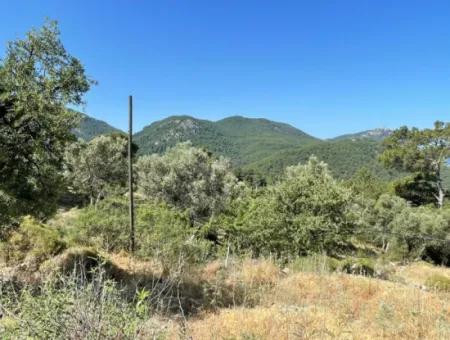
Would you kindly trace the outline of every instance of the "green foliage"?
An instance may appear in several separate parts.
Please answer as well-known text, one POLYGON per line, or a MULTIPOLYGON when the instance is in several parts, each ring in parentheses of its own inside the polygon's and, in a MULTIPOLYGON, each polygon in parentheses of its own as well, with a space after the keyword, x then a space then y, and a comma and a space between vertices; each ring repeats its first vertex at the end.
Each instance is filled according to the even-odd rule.
POLYGON ((318 140, 286 124, 278 123, 263 119, 250 119, 237 116, 228 118, 215 122, 197 119, 187 116, 174 116, 160 121, 156 122, 145 128, 135 136, 135 141, 139 145, 141 154, 161 153, 181 142, 191 141, 194 146, 208 149, 216 155, 220 155, 230 158, 234 165, 241 165, 252 162, 291 147, 295 147, 318 140))
POLYGON ((346 180, 346 185, 354 192, 363 196, 370 199, 377 199, 383 194, 388 192, 388 184, 373 174, 373 172, 368 169, 364 167, 358 170, 347 182, 346 180))
POLYGON ((113 127, 107 123, 103 121, 95 119, 84 114, 80 114, 81 118, 78 125, 73 131, 76 137, 85 141, 88 142, 97 137, 101 135, 106 135, 114 133, 121 133, 120 130, 113 127))
POLYGON ((129 247, 129 228, 128 205, 126 198, 109 197, 101 201, 95 206, 89 206, 82 209, 72 224, 65 229, 66 237, 71 245, 79 244, 99 247, 109 252, 114 251, 127 250, 129 247))
POLYGON ((289 267, 296 272, 305 272, 326 273, 336 272, 339 268, 340 264, 339 260, 325 255, 319 254, 312 254, 312 255, 300 257, 296 258, 291 262, 289 267))
POLYGON ((398 258, 405 259, 423 258, 441 264, 450 264, 450 215, 448 211, 443 211, 427 207, 414 208, 408 207, 401 212, 393 221, 393 245, 391 253, 398 258))
MULTIPOLYGON (((442 173, 442 169, 450 156, 450 123, 436 122, 434 128, 421 130, 414 128, 410 129, 403 127, 397 130, 388 138, 384 140, 383 145, 384 149, 381 158, 385 165, 392 168, 406 171, 420 175, 420 180, 426 182, 430 185, 423 185, 419 187, 425 196, 429 196, 430 186, 432 190, 431 194, 435 197, 436 205, 442 208, 446 190, 443 185, 442 173)), ((417 188, 418 184, 414 186, 417 188)))
POLYGON ((256 189, 267 186, 267 181, 264 175, 258 171, 253 169, 245 169, 239 168, 235 170, 235 174, 238 180, 239 181, 244 183, 250 187, 256 189))
POLYGON ((151 258, 159 260, 163 267, 165 273, 169 273, 172 269, 180 269, 176 266, 183 266, 187 264, 197 263, 207 258, 210 253, 211 243, 204 238, 202 230, 191 227, 188 213, 184 213, 160 203, 147 203, 139 206, 137 210, 137 255, 147 259, 151 258))
POLYGON ((92 83, 86 76, 82 65, 78 60, 67 53, 59 38, 59 31, 55 22, 49 22, 39 30, 31 30, 24 40, 17 40, 9 43, 4 57, 0 64, 0 204, 0 220, 13 219, 28 214, 40 217, 46 217, 55 211, 59 189, 62 185, 61 167, 64 150, 67 144, 73 140, 72 130, 76 125, 78 117, 74 112, 66 109, 67 104, 77 105, 82 103, 82 98, 92 83))
POLYGON ((110 192, 125 187, 128 173, 127 160, 127 147, 128 143, 126 137, 116 133, 117 135, 99 136, 86 143, 82 141, 71 145, 66 152, 66 168, 65 175, 72 191, 89 198, 91 204, 106 196, 110 192))
POLYGON ((431 288, 434 289, 445 292, 450 292, 450 278, 446 276, 437 274, 434 274, 428 278, 425 283, 426 286, 431 288))
POLYGON ((389 239, 390 239, 394 229, 393 223, 397 216, 401 214, 407 207, 407 202, 401 198, 388 194, 383 194, 378 199, 373 206, 374 207, 369 206, 363 217, 363 223, 367 223, 365 232, 366 240, 379 247, 385 252, 388 250, 389 244, 389 239))
POLYGON ((138 188, 147 198, 158 199, 182 210, 188 209, 194 220, 205 218, 222 211, 228 202, 235 194, 238 188, 236 179, 227 160, 222 158, 215 160, 205 151, 194 147, 189 143, 182 143, 171 149, 161 156, 156 154, 140 157, 137 162, 136 166, 138 178, 138 188))
POLYGON ((251 119, 237 116, 228 118, 215 122, 202 120, 187 116, 173 116, 151 124, 136 134, 134 139, 139 146, 139 151, 141 155, 157 153, 161 154, 172 147, 181 142, 190 141, 193 146, 207 149, 217 156, 224 156, 230 159, 233 165, 239 168, 236 175, 251 184, 260 187, 260 181, 267 182, 272 182, 282 174, 287 166, 293 165, 307 161, 311 154, 316 155, 319 159, 328 163, 333 174, 338 178, 350 178, 360 167, 367 167, 380 178, 389 179, 398 176, 397 172, 390 172, 384 169, 377 161, 380 141, 390 134, 390 131, 376 130, 361 133, 361 137, 356 138, 344 137, 329 141, 321 141, 289 125, 275 122, 264 119, 251 119))
MULTIPOLYGON (((136 255, 142 258, 159 260, 167 271, 179 262, 186 263, 197 262, 209 253, 209 243, 204 239, 204 235, 201 230, 191 227, 188 213, 171 208, 164 203, 158 203, 151 201, 138 203, 136 210, 136 255)), ((72 228, 68 229, 66 236, 70 243, 92 246, 111 252, 127 251, 129 247, 129 234, 128 203, 125 198, 111 197, 100 202, 96 207, 90 206, 82 209, 73 224, 72 228)))
POLYGON ((359 258, 355 259, 349 258, 340 263, 339 267, 341 271, 350 274, 369 276, 375 276, 375 264, 374 260, 367 258, 359 258))
POLYGON ((310 155, 315 155, 320 160, 329 164, 331 173, 337 178, 342 179, 348 179, 354 175, 360 168, 364 167, 381 179, 389 179, 397 177, 399 172, 389 172, 378 162, 377 158, 380 150, 380 143, 367 139, 355 141, 351 140, 322 141, 284 149, 246 165, 245 168, 249 168, 257 170, 266 176, 272 182, 278 178, 283 172, 286 167, 292 165, 307 161, 310 155))
POLYGON ((128 301, 122 292, 113 281, 105 280, 100 271, 91 282, 82 281, 77 276, 57 281, 53 281, 43 284, 38 292, 30 288, 25 288, 17 294, 4 292, 0 295, 3 317, 0 322, 0 332, 5 339, 27 338, 34 339, 61 339, 69 337, 83 339, 131 339, 144 334, 144 323, 149 317, 149 312, 143 307, 146 297, 141 294, 137 295, 135 301, 128 301))
POLYGON ((433 203, 436 201, 435 192, 435 188, 433 184, 434 178, 429 176, 428 174, 416 173, 397 180, 392 183, 396 195, 403 198, 409 202, 416 206, 425 205, 433 203))
POLYGON ((336 253, 349 245, 350 237, 354 232, 355 225, 350 213, 351 201, 351 192, 333 179, 324 163, 320 162, 312 156, 307 164, 288 168, 285 177, 279 184, 270 187, 254 196, 250 195, 235 202, 230 209, 229 214, 224 214, 210 224, 217 234, 225 233, 237 251, 252 250, 255 256, 272 254, 283 258, 317 252, 336 253))
POLYGON ((361 219, 365 226, 363 233, 363 239, 378 247, 390 257, 399 260, 425 259, 440 264, 446 264, 450 263, 450 249, 449 245, 450 225, 450 210, 446 209, 438 209, 431 207, 420 207, 416 208, 409 205, 404 199, 387 194, 382 194, 372 207, 369 205, 366 209, 361 219))
POLYGON ((41 262, 46 259, 59 253, 65 248, 65 244, 62 240, 61 236, 58 231, 48 226, 38 222, 31 217, 27 216, 22 221, 19 227, 10 234, 7 240, 1 243, 0 254, 7 264, 17 264, 27 258, 41 262))

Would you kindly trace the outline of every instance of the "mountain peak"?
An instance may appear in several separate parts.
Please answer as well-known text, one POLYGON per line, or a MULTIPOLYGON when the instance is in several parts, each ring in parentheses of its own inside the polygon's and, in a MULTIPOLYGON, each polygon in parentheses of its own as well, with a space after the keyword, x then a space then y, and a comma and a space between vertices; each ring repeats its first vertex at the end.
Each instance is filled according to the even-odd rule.
POLYGON ((377 141, 380 141, 384 139, 392 134, 393 130, 386 128, 374 128, 376 129, 367 130, 351 134, 345 134, 331 139, 334 140, 340 140, 347 139, 355 141, 358 140, 365 139, 377 141))

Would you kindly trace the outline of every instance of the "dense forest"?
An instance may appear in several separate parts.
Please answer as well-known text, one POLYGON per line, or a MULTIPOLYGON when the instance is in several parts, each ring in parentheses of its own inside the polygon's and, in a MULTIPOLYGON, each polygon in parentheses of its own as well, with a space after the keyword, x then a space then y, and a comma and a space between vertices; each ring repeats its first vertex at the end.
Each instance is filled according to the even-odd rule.
MULTIPOLYGON (((365 330, 375 337, 407 337, 417 332, 418 316, 431 322, 420 323, 423 337, 448 334, 448 296, 450 281, 445 266, 450 266, 450 215, 449 194, 450 122, 439 122, 425 129, 403 127, 387 133, 322 141, 290 126, 261 119, 233 117, 213 122, 180 115, 156 122, 136 134, 131 150, 135 179, 135 246, 131 249, 128 197, 128 139, 119 131, 67 108, 83 104, 83 97, 96 82, 88 77, 81 62, 66 51, 60 39, 57 23, 49 22, 43 28, 30 31, 24 39, 10 42, 0 65, 0 263, 0 333, 6 338, 90 338, 107 339, 189 337, 190 332, 202 338, 209 327, 191 316, 213 314, 204 319, 213 324, 220 317, 227 318, 227 309, 239 315, 240 307, 249 309, 233 319, 246 318, 260 309, 256 319, 264 315, 275 324, 283 317, 298 319, 301 306, 317 306, 312 313, 326 324, 321 313, 340 325, 351 325, 354 336, 365 330), (404 273, 415 265, 435 266, 422 284, 429 292, 420 311, 408 310, 415 287, 404 273), (376 304, 378 323, 370 323, 370 310, 350 309, 365 303, 376 304), (353 284, 348 281, 351 275, 359 276, 353 284), (402 330, 389 322, 402 322, 402 330), (163 317, 172 319, 164 325, 163 317)), ((215 327, 224 333, 231 321, 215 327)), ((259 338, 255 330, 247 338, 259 338)))

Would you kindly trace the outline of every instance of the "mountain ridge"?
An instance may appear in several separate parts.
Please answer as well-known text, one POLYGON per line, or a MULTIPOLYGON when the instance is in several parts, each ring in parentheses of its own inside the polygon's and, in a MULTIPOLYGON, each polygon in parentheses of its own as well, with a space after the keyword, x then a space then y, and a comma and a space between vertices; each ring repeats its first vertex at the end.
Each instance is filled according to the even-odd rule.
MULTIPOLYGON (((378 163, 378 157, 381 141, 392 132, 387 129, 375 129, 339 136, 332 139, 323 140, 310 135, 303 131, 291 125, 262 118, 251 118, 240 116, 231 116, 215 121, 196 118, 190 115, 175 115, 153 122, 134 134, 134 141, 139 147, 139 155, 161 153, 180 142, 190 141, 194 146, 204 148, 216 155, 229 158, 235 168, 259 173, 274 180, 283 172, 285 167, 305 161, 309 156, 314 155, 329 164, 330 169, 337 178, 347 178, 351 176, 361 167, 367 167, 381 177, 388 178, 392 175, 378 163)), ((106 124, 107 126, 100 124, 100 120, 91 118, 84 121, 88 128, 90 123, 94 123, 97 128, 91 128, 88 135, 92 138, 93 132, 108 132, 121 131, 106 124), (99 125, 105 129, 98 129, 99 125)))
POLYGON ((122 130, 116 128, 104 121, 92 117, 84 113, 80 113, 81 119, 78 127, 73 130, 74 135, 78 138, 82 139, 86 141, 89 141, 97 136, 117 132, 122 132, 122 130))

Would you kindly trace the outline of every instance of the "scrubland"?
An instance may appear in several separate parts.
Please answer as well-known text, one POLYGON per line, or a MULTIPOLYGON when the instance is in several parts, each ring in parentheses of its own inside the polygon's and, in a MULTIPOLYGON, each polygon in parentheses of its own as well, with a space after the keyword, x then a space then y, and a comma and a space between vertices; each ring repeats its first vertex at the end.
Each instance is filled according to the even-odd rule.
POLYGON ((379 264, 377 272, 383 271, 383 279, 344 273, 329 267, 326 256, 314 256, 300 259, 290 264, 281 265, 272 259, 224 258, 201 265, 179 268, 167 276, 157 261, 140 261, 126 254, 100 254, 88 249, 67 249, 64 253, 44 262, 33 276, 20 274, 26 268, 2 268, 2 315, 0 329, 6 339, 27 336, 34 338, 93 338, 222 339, 399 339, 447 339, 450 335, 450 290, 444 286, 433 286, 433 279, 450 280, 450 269, 419 262, 403 265, 391 263, 379 264), (22 285, 21 292, 11 293, 17 285, 22 285))

